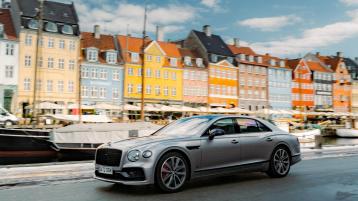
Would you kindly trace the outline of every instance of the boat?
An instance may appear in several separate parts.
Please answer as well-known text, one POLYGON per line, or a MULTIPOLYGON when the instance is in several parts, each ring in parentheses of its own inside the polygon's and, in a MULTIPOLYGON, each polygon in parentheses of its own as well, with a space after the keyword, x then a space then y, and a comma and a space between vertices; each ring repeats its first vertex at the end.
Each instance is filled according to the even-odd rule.
POLYGON ((295 130, 290 134, 297 136, 299 140, 301 143, 305 143, 314 141, 315 140, 315 136, 320 135, 321 133, 320 129, 305 129, 303 130, 295 130))
POLYGON ((26 129, 0 129, 0 165, 19 164, 29 163, 50 162, 56 160, 57 156, 57 149, 56 145, 49 141, 49 131, 34 130, 26 129))
POLYGON ((148 122, 133 122, 129 123, 108 123, 86 124, 75 124, 53 130, 50 134, 50 139, 59 149, 59 161, 68 160, 93 160, 94 158, 96 148, 101 145, 108 142, 115 141, 124 140, 130 138, 146 136, 151 134, 161 128, 161 126, 148 122))
POLYGON ((336 129, 336 135, 343 138, 358 138, 358 129, 353 129, 345 128, 343 129, 336 129))

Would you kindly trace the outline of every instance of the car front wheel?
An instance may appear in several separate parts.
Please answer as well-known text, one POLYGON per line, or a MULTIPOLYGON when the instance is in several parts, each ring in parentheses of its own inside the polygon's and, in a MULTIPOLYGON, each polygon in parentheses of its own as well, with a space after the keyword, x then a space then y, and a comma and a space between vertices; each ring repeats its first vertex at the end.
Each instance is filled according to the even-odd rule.
POLYGON ((180 191, 184 186, 188 179, 189 170, 188 165, 188 163, 183 155, 179 153, 173 152, 171 152, 166 154, 160 159, 156 168, 156 175, 155 173, 157 187, 162 191, 170 193, 180 191))
POLYGON ((284 177, 289 173, 291 164, 290 155, 286 148, 282 147, 279 147, 275 149, 271 157, 270 162, 269 169, 267 172, 267 173, 270 177, 277 178, 284 177))

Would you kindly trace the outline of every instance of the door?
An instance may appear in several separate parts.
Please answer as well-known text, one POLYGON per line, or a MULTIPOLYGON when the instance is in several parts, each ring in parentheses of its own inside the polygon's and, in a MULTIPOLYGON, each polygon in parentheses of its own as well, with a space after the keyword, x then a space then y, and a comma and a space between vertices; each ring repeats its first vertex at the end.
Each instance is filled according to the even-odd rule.
POLYGON ((274 143, 274 139, 271 135, 272 133, 270 129, 260 122, 254 119, 248 118, 236 118, 236 123, 238 124, 240 131, 239 140, 241 148, 241 164, 246 164, 262 162, 268 161, 270 157, 273 150, 274 143))
POLYGON ((224 118, 226 119, 221 119, 212 124, 208 130, 206 134, 201 137, 202 156, 199 170, 208 170, 237 165, 240 161, 240 145, 238 139, 238 134, 236 125, 234 122, 235 118, 224 118), (213 129, 217 128, 224 130, 225 134, 220 136, 216 136, 211 140, 209 139, 207 134, 213 129))

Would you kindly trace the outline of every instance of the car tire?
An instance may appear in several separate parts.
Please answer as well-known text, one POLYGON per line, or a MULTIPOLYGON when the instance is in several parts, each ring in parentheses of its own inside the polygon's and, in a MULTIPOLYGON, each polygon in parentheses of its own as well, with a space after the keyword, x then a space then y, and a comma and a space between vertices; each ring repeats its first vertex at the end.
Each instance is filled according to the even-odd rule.
POLYGON ((289 174, 291 164, 291 160, 290 153, 286 147, 280 146, 276 148, 275 148, 271 156, 269 164, 269 168, 267 172, 266 171, 267 175, 273 178, 279 178, 287 176, 288 172, 289 174))
POLYGON ((13 122, 8 120, 4 122, 4 127, 12 126, 13 124, 13 122))
POLYGON ((168 193, 172 193, 177 192, 182 190, 188 180, 189 176, 189 167, 188 163, 186 159, 182 154, 175 152, 170 152, 163 155, 158 162, 156 167, 155 174, 155 184, 158 189, 164 192, 168 193))

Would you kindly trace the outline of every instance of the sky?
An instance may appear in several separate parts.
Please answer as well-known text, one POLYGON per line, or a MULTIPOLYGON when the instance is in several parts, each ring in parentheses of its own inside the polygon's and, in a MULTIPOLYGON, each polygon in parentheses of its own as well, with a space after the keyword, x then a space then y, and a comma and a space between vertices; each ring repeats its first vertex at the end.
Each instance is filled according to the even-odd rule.
MULTIPOLYGON (((252 47, 259 54, 269 53, 276 56, 294 58, 302 56, 309 52, 320 52, 325 55, 334 55, 338 51, 343 52, 344 56, 353 58, 358 56, 358 0, 234 0, 147 0, 148 15, 147 30, 149 36, 155 37, 155 29, 157 25, 162 26, 165 33, 165 40, 174 40, 186 38, 191 29, 202 30, 203 25, 210 24, 213 34, 219 35, 228 43, 232 43, 233 38, 240 38, 240 45, 252 47)), ((93 31, 93 24, 100 24, 102 33, 121 34, 129 33, 135 36, 140 36, 143 28, 145 0, 72 0, 75 4, 79 16, 82 31, 93 31)), ((56 0, 64 2, 72 2, 68 0, 56 0)))

